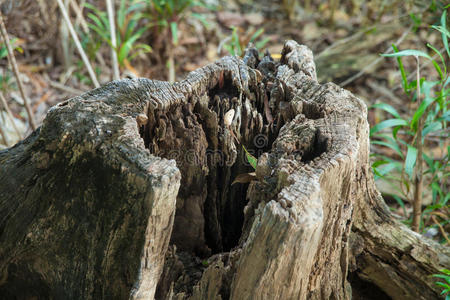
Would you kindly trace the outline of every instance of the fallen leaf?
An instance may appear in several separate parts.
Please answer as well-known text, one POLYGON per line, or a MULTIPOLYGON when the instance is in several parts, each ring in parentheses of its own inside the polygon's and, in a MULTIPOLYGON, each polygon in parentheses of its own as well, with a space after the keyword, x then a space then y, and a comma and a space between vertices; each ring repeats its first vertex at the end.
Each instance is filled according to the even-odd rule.
POLYGON ((230 109, 224 116, 224 123, 226 126, 230 126, 232 123, 234 117, 235 111, 234 109, 230 109))
POLYGON ((250 13, 245 16, 246 21, 251 25, 258 26, 256 25, 261 25, 264 21, 264 17, 262 14, 258 13, 250 13))
POLYGON ((256 180, 256 173, 254 172, 249 173, 239 174, 235 179, 232 184, 233 185, 236 183, 248 183, 254 180, 256 180))
POLYGON ((123 63, 124 63, 126 69, 137 77, 140 77, 139 72, 131 65, 127 59, 124 59, 123 63))
POLYGON ((225 26, 230 28, 232 27, 236 27, 243 26, 246 22, 246 20, 244 16, 238 13, 229 12, 225 11, 222 11, 217 13, 217 18, 220 23, 225 26))

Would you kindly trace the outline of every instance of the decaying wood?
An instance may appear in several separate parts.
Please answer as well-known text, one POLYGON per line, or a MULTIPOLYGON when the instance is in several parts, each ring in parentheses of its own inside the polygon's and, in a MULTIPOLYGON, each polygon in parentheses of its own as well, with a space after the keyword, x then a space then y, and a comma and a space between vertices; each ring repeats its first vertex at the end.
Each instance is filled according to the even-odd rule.
POLYGON ((369 299, 382 297, 396 299, 438 299, 439 291, 429 276, 450 265, 450 250, 420 236, 393 219, 374 185, 369 163, 369 143, 365 104, 350 93, 333 84, 318 84, 311 50, 288 40, 277 63, 268 54, 260 58, 255 49, 248 49, 243 59, 227 57, 189 74, 185 80, 174 84, 144 79, 116 81, 53 107, 41 127, 21 143, 0 153, 0 294, 3 298, 96 299, 369 299), (258 158, 255 175, 239 176, 254 171, 247 161, 243 146, 258 158), (253 181, 233 183, 238 176, 253 181))

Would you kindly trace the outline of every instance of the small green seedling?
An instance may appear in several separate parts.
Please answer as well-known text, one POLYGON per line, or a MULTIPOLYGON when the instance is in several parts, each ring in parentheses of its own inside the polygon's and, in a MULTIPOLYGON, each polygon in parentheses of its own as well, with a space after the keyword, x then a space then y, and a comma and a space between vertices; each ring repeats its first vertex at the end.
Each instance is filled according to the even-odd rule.
POLYGON ((246 154, 246 157, 251 166, 256 170, 257 164, 257 158, 256 158, 248 152, 246 148, 242 145, 243 148, 246 154))
POLYGON ((443 288, 441 295, 445 295, 445 300, 450 300, 450 270, 447 269, 443 269, 439 271, 443 274, 433 274, 432 277, 439 278, 444 280, 444 282, 440 281, 436 281, 435 284, 443 288))
MULTIPOLYGON (((258 179, 256 178, 256 174, 255 172, 251 172, 249 173, 239 174, 232 183, 233 186, 236 183, 248 183, 252 181, 258 179)), ((255 170, 256 170, 257 164, 257 158, 250 154, 245 147, 245 146, 242 145, 244 151, 246 156, 247 160, 253 168, 255 170)))

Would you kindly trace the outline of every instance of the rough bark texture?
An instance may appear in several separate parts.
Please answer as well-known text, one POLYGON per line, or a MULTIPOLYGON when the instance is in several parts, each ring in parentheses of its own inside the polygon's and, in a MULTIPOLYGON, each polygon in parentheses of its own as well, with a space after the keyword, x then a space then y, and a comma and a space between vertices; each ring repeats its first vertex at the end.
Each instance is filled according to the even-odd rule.
POLYGON ((243 59, 227 57, 189 74, 185 80, 174 84, 143 79, 117 81, 51 108, 41 128, 17 145, 0 153, 0 294, 2 299, 127 299, 351 299, 390 299, 439 299, 439 292, 429 275, 450 264, 450 250, 421 237, 393 219, 374 185, 369 163, 368 127, 364 103, 335 84, 318 84, 311 50, 290 40, 285 45, 280 62, 274 62, 268 54, 260 59, 255 49, 248 49, 243 59), (255 175, 247 175, 253 181, 232 183, 239 175, 254 171, 247 161, 243 146, 258 158, 255 175))

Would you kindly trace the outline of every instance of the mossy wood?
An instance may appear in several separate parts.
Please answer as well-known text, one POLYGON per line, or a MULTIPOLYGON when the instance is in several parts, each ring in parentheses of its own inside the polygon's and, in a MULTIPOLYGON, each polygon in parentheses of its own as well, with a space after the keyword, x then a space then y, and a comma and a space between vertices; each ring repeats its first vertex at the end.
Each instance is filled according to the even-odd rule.
POLYGON ((375 188, 369 164, 369 129, 364 102, 333 84, 318 84, 311 50, 292 41, 285 44, 279 63, 267 55, 260 58, 256 50, 248 49, 243 59, 226 57, 189 74, 185 80, 173 84, 145 79, 116 81, 57 105, 50 110, 42 126, 21 143, 0 153, 0 299, 351 299, 439 299, 439 290, 430 275, 450 265, 450 250, 422 237, 394 219, 375 188), (244 147, 258 159, 256 171, 248 163, 244 147), (232 120, 224 122, 225 113, 232 120))

